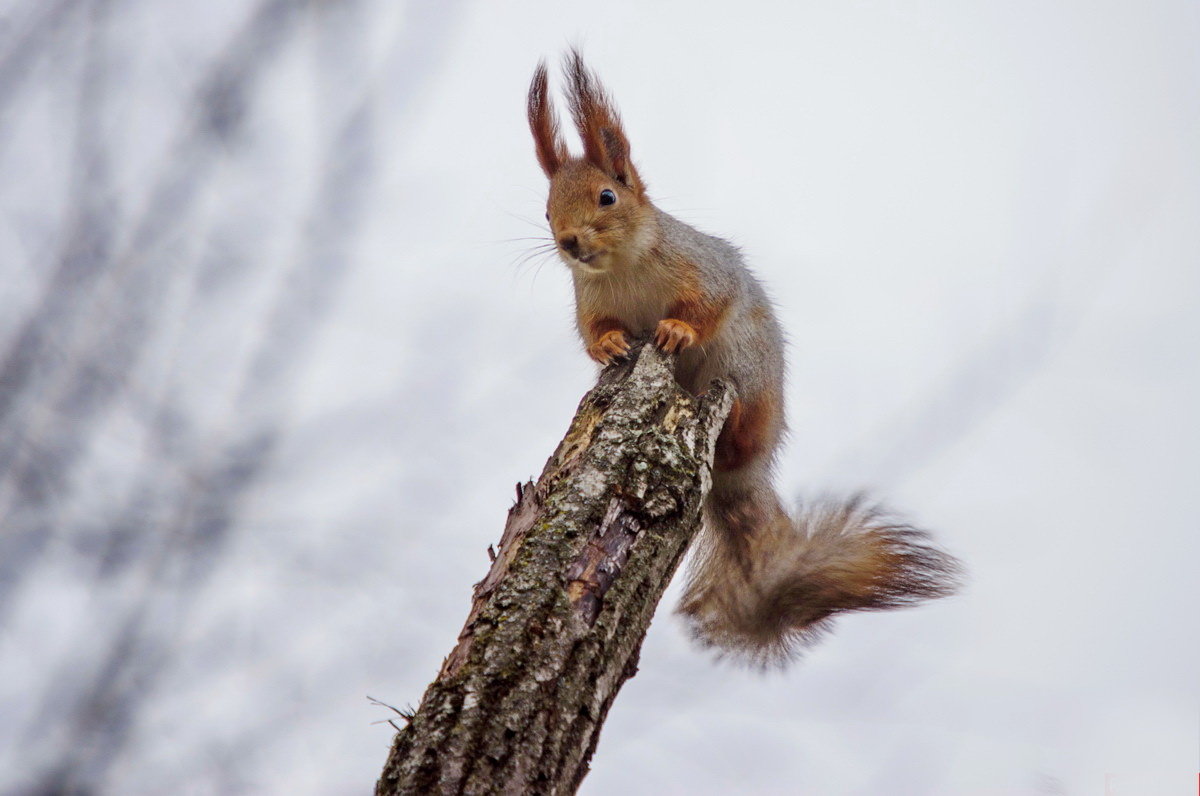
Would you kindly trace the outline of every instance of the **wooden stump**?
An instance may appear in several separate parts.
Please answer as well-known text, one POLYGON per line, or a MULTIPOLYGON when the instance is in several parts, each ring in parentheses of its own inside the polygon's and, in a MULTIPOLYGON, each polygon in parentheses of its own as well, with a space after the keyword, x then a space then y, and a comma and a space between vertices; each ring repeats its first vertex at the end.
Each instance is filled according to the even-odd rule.
POLYGON ((622 684, 636 672, 639 650, 659 600, 700 525, 702 502, 709 488, 715 442, 734 398, 732 387, 717 382, 699 399, 685 392, 674 382, 673 358, 646 344, 603 372, 596 386, 584 398, 570 428, 536 483, 520 485, 490 571, 475 588, 471 609, 459 639, 408 725, 398 733, 376 789, 376 794, 573 794, 586 773, 606 715, 622 684))

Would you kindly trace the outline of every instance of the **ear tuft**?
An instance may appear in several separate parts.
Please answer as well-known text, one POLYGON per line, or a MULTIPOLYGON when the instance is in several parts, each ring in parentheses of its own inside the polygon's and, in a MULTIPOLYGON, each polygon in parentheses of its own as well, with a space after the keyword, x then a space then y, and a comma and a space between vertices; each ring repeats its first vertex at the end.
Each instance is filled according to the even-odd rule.
POLYGON ((572 48, 563 60, 568 82, 568 98, 571 114, 583 143, 585 159, 609 175, 637 192, 642 193, 642 185, 630 158, 630 147, 617 111, 596 77, 586 66, 578 50, 572 48))
POLYGON ((557 116, 552 105, 548 90, 548 73, 544 60, 536 68, 530 86, 527 101, 527 115, 534 141, 538 161, 547 177, 552 178, 567 158, 567 151, 561 135, 557 116))

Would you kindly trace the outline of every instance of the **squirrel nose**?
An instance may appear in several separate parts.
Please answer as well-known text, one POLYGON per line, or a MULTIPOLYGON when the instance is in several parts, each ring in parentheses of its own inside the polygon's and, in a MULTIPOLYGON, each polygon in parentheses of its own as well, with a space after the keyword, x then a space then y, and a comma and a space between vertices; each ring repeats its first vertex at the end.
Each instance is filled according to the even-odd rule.
POLYGON ((578 256, 579 244, 577 236, 573 234, 565 234, 560 237, 558 242, 561 247, 573 256, 578 256))

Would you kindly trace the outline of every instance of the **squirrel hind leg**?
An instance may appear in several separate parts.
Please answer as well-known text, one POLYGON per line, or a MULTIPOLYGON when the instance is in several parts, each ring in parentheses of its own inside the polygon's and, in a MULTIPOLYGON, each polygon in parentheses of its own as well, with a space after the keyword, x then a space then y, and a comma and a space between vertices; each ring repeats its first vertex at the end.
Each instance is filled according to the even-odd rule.
POLYGON ((782 424, 778 402, 771 395, 761 395, 751 400, 736 399, 724 426, 718 436, 714 458, 714 468, 718 473, 731 474, 739 470, 757 474, 759 469, 756 465, 763 460, 771 457, 779 439, 782 424))

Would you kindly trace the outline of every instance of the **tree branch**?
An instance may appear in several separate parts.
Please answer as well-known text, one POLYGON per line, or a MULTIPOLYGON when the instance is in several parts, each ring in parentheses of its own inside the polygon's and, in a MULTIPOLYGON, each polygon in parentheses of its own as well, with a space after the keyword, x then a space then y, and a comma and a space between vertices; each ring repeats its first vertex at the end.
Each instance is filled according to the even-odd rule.
POLYGON ((458 641, 410 722, 397 736, 375 792, 380 796, 396 794, 573 793, 586 773, 606 714, 623 682, 635 673, 639 651, 659 599, 700 524, 701 503, 709 487, 714 444, 734 398, 732 388, 717 382, 699 399, 681 390, 673 378, 674 359, 647 344, 620 364, 608 368, 583 400, 568 432, 536 483, 520 485, 489 573, 475 588, 471 609, 458 641))

